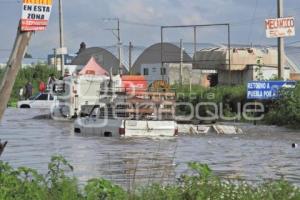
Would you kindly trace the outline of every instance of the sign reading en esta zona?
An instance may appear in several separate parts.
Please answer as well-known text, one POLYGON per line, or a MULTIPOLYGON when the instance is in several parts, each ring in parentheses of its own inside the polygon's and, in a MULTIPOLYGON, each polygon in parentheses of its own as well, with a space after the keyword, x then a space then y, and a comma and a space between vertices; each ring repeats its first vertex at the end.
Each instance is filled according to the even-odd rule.
POLYGON ((23 0, 22 10, 21 27, 21 31, 41 31, 45 30, 48 24, 48 20, 49 20, 52 7, 52 0, 23 0))
POLYGON ((265 25, 266 33, 267 38, 289 37, 294 36, 295 36, 295 21, 294 17, 287 17, 285 18, 266 19, 265 21, 265 25))

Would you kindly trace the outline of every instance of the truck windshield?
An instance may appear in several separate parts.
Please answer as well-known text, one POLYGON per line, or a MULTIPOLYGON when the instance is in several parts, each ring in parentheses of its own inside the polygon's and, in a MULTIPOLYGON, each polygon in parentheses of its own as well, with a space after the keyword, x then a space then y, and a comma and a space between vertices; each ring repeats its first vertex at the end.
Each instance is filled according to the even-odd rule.
POLYGON ((100 111, 100 107, 97 105, 98 106, 94 106, 94 107, 90 113, 89 116, 92 117, 97 117, 98 116, 100 111))

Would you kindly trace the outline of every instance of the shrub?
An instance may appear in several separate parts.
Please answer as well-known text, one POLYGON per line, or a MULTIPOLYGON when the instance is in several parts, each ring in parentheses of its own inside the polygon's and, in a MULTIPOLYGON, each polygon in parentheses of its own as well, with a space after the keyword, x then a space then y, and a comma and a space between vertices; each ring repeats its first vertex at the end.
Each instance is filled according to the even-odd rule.
POLYGON ((25 199, 50 200, 110 200, 192 200, 196 199, 229 200, 272 200, 276 199, 281 200, 296 200, 300 199, 300 189, 283 180, 275 181, 271 181, 259 184, 252 184, 243 182, 238 180, 232 181, 219 179, 206 164, 194 163, 189 163, 189 167, 193 173, 192 175, 182 175, 176 183, 168 185, 153 184, 149 186, 141 187, 133 191, 125 192, 125 190, 109 181, 102 179, 93 179, 88 182, 83 191, 80 190, 76 178, 67 174, 73 172, 73 168, 62 156, 53 156, 48 166, 48 173, 44 176, 39 174, 34 170, 24 167, 19 168, 15 170, 4 162, 0 161, 0 200, 21 200, 25 199))
POLYGON ((265 121, 266 123, 276 125, 283 126, 287 126, 291 128, 299 128, 300 126, 300 85, 298 84, 295 89, 286 89, 281 91, 281 98, 273 103, 274 104, 270 106, 269 111, 266 116, 265 121))

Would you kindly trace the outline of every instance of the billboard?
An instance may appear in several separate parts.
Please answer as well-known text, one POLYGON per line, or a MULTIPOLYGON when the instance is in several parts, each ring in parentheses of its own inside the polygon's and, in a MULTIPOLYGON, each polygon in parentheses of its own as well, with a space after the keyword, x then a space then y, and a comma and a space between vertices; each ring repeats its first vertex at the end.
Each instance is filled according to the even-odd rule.
POLYGON ((21 31, 41 31, 45 30, 48 24, 48 20, 49 20, 52 7, 52 0, 23 0, 22 10, 21 27, 21 31))
POLYGON ((252 81, 247 84, 247 99, 258 100, 271 100, 278 99, 280 94, 279 93, 280 89, 285 88, 295 88, 296 84, 296 81, 252 81))
POLYGON ((285 18, 266 19, 265 21, 266 37, 269 38, 288 37, 295 36, 295 21, 294 17, 287 17, 285 18))

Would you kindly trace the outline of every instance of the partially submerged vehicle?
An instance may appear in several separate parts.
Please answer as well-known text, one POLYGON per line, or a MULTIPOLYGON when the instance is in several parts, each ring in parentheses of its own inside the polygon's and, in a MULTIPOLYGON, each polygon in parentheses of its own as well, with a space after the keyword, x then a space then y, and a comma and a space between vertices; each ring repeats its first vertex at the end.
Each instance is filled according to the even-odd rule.
POLYGON ((17 108, 26 109, 32 108, 41 109, 49 109, 49 110, 55 105, 56 97, 49 93, 39 93, 35 95, 26 100, 22 100, 17 102, 17 108))
POLYGON ((56 106, 52 111, 52 115, 54 118, 60 118, 71 119, 81 115, 81 116, 88 115, 95 104, 99 103, 99 93, 100 89, 105 83, 109 81, 109 77, 105 76, 96 76, 85 75, 81 76, 71 76, 67 77, 62 80, 56 82, 53 87, 53 94, 57 96, 57 100, 58 102, 56 106))
POLYGON ((118 92, 117 97, 111 103, 102 105, 100 104, 95 106, 88 117, 80 118, 75 121, 74 128, 75 133, 94 135, 109 137, 123 136, 130 137, 132 136, 137 137, 159 137, 163 136, 172 137, 178 135, 178 127, 174 117, 175 110, 173 106, 175 102, 175 93, 169 92, 151 92, 143 90, 135 91, 131 90, 127 91, 118 92))
POLYGON ((104 75, 100 76, 88 75, 81 75, 79 76, 71 76, 67 77, 60 81, 56 82, 53 88, 53 93, 57 98, 58 104, 57 102, 56 106, 52 111, 52 115, 54 119, 70 119, 80 117, 88 116, 94 106, 100 104, 105 104, 118 98, 117 92, 123 92, 124 88, 127 88, 127 92, 134 91, 137 89, 147 88, 147 83, 144 77, 142 76, 117 75, 112 77, 104 75))
POLYGON ((108 72, 100 65, 96 61, 92 56, 88 63, 83 68, 80 72, 71 76, 66 77, 62 80, 56 81, 53 86, 52 90, 58 101, 57 106, 53 109, 51 114, 53 118, 59 120, 63 119, 68 120, 75 118, 79 116, 84 116, 89 114, 94 105, 99 102, 99 92, 102 87, 103 89, 107 83, 113 82, 113 84, 120 85, 120 77, 110 77, 108 72))

